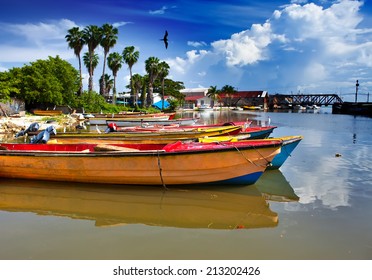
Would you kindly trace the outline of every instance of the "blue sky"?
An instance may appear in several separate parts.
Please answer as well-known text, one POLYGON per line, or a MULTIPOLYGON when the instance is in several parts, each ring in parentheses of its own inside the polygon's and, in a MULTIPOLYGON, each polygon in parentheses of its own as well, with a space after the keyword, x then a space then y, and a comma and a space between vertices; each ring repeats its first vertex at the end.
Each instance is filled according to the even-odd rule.
MULTIPOLYGON (((119 30, 119 41, 112 51, 121 52, 127 46, 134 45, 140 52, 140 59, 133 69, 134 73, 144 74, 144 60, 153 55, 171 66, 169 78, 183 82, 187 88, 231 85, 240 90, 266 90, 270 93, 336 93, 346 100, 353 100, 355 91, 355 83, 358 78, 360 84, 358 101, 366 101, 368 92, 372 92, 372 5, 367 1, 353 1, 349 0, 331 1, 281 0, 277 1, 243 0, 232 1, 212 0, 203 1, 199 0, 150 1, 146 0, 89 0, 69 1, 15 0, 9 1, 1 0, 0 19, 0 71, 23 65, 36 60, 58 55, 77 67, 77 60, 64 38, 69 28, 76 26, 83 28, 88 25, 114 24, 119 30), (161 40, 166 29, 169 33, 169 46, 166 50, 161 40)), ((125 64, 117 75, 118 91, 123 91, 129 80, 129 72, 125 64)), ((95 70, 95 82, 97 87, 99 77, 102 72, 102 63, 95 70)), ((102 50, 97 49, 102 61, 102 50)), ((83 86, 87 90, 87 80, 83 86)), ((84 68, 84 76, 87 77, 87 72, 84 68)))

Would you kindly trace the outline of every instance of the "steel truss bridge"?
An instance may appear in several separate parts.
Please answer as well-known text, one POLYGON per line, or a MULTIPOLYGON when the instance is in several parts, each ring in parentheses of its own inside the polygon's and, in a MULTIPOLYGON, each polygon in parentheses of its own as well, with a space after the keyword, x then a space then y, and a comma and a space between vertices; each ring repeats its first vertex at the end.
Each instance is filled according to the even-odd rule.
POLYGON ((326 106, 331 105, 335 103, 343 103, 342 99, 336 94, 277 94, 270 97, 275 98, 282 99, 284 99, 290 102, 294 105, 324 105, 326 106))

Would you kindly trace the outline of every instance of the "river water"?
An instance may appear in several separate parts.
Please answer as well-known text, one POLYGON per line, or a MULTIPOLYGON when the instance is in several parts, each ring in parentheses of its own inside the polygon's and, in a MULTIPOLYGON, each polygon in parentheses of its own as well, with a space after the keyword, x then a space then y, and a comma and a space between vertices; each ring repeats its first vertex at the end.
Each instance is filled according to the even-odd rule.
POLYGON ((347 115, 334 115, 325 107, 316 112, 305 113, 277 112, 223 111, 198 113, 182 113, 183 118, 197 114, 200 123, 212 123, 249 120, 255 125, 271 124, 277 126, 271 136, 304 135, 303 139, 279 171, 267 171, 254 186, 196 186, 192 188, 172 188, 128 186, 94 185, 0 179, 0 259, 6 260, 19 259, 68 259, 122 259, 143 260, 224 259, 228 260, 269 259, 327 260, 332 259, 372 259, 372 119, 347 115))

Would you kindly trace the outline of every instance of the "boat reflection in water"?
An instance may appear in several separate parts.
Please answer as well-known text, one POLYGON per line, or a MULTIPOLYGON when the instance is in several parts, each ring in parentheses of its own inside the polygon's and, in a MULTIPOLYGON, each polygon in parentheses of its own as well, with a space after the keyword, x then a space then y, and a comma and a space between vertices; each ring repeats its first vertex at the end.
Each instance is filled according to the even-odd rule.
POLYGON ((280 170, 269 170, 271 171, 264 172, 260 179, 256 182, 255 186, 263 195, 267 200, 279 202, 295 202, 299 201, 299 198, 289 183, 280 170))
MULTIPOLYGON (((262 191, 258 190, 255 185, 235 187, 231 186, 205 186, 201 189, 191 188, 175 188, 165 189, 157 187, 135 186, 128 186, 75 184, 67 186, 61 182, 52 182, 25 180, 5 179, 0 186, 0 210, 12 212, 29 212, 41 215, 59 216, 85 220, 94 220, 96 226, 107 226, 129 224, 143 224, 153 226, 159 226, 185 228, 234 229, 241 229, 275 227, 278 223, 278 215, 270 209, 265 198, 282 197, 294 197, 290 190, 291 188, 280 171, 271 171, 264 174, 257 185, 262 191), (270 188, 279 193, 269 195, 270 188), (275 181, 280 177, 284 178, 279 181, 275 181), (264 188, 269 183, 270 187, 264 188)), ((292 200, 288 198, 282 201, 292 200)))
POLYGON ((0 189, 0 210, 16 212, 30 212, 42 215, 64 216, 76 219, 95 220, 95 226, 103 226, 129 224, 144 224, 148 225, 187 228, 201 228, 224 229, 274 227, 278 224, 278 214, 270 210, 266 201, 258 190, 253 186, 246 186, 244 193, 232 193, 227 191, 232 186, 198 189, 171 188, 166 190, 158 187, 130 186, 108 186, 81 184, 76 184, 66 187, 65 183, 18 180, 3 180, 0 189))

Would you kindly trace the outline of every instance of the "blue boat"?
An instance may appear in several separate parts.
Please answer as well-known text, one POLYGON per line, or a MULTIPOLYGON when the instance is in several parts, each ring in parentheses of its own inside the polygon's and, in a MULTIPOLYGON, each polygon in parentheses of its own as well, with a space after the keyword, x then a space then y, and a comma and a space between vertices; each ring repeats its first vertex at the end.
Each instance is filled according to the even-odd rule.
POLYGON ((283 141, 281 152, 275 156, 271 163, 267 168, 267 170, 270 170, 279 169, 291 154, 296 147, 303 138, 303 136, 287 136, 283 137, 274 138, 272 139, 278 140, 279 139, 283 141))

